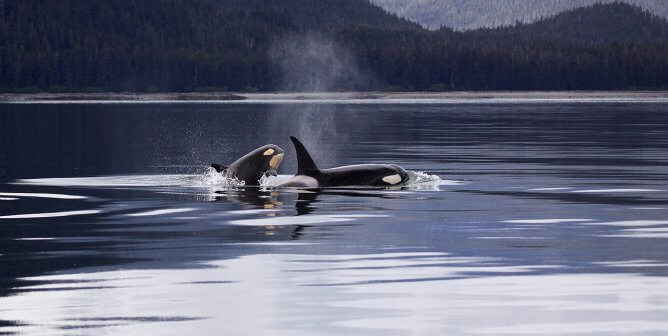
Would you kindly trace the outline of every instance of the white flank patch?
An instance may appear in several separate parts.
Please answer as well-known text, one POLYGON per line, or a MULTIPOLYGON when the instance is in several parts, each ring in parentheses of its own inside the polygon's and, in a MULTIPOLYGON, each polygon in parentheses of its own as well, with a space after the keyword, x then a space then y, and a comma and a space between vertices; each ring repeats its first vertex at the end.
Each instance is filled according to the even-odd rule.
POLYGON ((399 184, 397 183, 401 182, 401 176, 397 174, 392 175, 388 176, 387 176, 382 179, 385 182, 391 184, 399 184))

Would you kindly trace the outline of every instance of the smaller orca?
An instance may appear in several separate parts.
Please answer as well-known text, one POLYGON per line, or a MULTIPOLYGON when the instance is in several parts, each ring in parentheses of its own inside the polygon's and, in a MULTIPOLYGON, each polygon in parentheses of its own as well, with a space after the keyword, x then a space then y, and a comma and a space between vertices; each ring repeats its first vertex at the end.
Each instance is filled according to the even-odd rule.
POLYGON ((383 187, 400 185, 406 182, 409 177, 405 169, 399 166, 392 164, 364 164, 344 166, 322 170, 318 169, 304 145, 297 138, 290 136, 297 153, 298 167, 297 174, 285 182, 279 185, 279 187, 313 188, 328 187, 355 186, 376 186, 383 187))
POLYGON ((279 147, 272 144, 268 144, 254 150, 240 158, 228 166, 226 166, 216 163, 211 164, 211 167, 228 178, 243 181, 245 185, 259 185, 262 177, 266 175, 277 176, 276 170, 282 161, 285 152, 279 147))

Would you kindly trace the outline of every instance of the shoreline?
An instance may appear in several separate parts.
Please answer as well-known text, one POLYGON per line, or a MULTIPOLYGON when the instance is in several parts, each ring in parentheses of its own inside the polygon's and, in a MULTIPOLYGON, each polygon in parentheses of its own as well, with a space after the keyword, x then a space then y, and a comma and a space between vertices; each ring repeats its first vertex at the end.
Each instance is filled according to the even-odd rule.
POLYGON ((239 102, 309 102, 384 101, 446 101, 510 101, 521 100, 528 101, 537 100, 590 101, 645 100, 668 101, 668 91, 466 91, 444 92, 387 92, 372 91, 368 92, 282 92, 260 93, 226 92, 196 93, 81 93, 4 93, 0 94, 0 103, 31 103, 82 102, 86 103, 105 102, 226 102, 232 103, 239 102))

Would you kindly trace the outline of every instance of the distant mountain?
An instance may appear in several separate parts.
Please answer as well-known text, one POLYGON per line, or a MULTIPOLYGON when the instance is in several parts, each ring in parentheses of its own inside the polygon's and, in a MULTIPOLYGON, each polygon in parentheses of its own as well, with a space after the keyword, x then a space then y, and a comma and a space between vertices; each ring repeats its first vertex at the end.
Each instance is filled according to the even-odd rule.
POLYGON ((512 25, 517 22, 530 23, 555 14, 575 8, 588 6, 598 3, 612 3, 620 1, 625 3, 634 4, 660 17, 668 18, 668 0, 663 0, 370 0, 391 12, 418 23, 430 29, 437 29, 443 26, 459 30, 477 29, 483 27, 494 27, 512 25))
MULTIPOLYGON (((509 27, 487 28, 469 31, 464 34, 469 38, 480 41, 490 41, 507 40, 527 42, 549 42, 579 44, 606 44, 610 43, 657 44, 668 44, 668 21, 643 10, 642 8, 621 3, 601 4, 600 3, 587 7, 578 8, 529 24, 519 24, 509 27)), ((440 30, 448 34, 452 31, 446 28, 440 30)))
POLYGON ((232 90, 237 91, 419 90, 582 90, 605 89, 668 89, 668 22, 631 5, 619 3, 592 6, 569 11, 531 24, 459 32, 448 29, 431 31, 391 14, 365 0, 167 0, 155 1, 133 0, 38 0, 0 1, 0 91, 17 92, 49 91, 56 92, 130 91, 135 92, 232 90))

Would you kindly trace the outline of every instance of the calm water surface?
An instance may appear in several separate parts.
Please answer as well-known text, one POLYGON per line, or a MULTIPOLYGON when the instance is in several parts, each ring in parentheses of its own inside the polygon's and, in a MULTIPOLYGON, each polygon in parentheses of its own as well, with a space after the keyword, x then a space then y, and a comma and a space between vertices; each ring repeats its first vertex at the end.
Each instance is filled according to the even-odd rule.
POLYGON ((469 101, 465 104, 270 104, 50 104, 0 105, 0 334, 79 335, 127 334, 133 335, 236 334, 281 335, 566 335, 663 335, 668 331, 668 103, 551 102, 478 104, 469 101), (416 173, 420 179, 401 189, 334 189, 306 192, 272 187, 295 172, 297 162, 288 135, 300 136, 321 168, 356 163, 396 163, 416 173), (280 173, 260 188, 228 186, 205 171, 210 162, 229 163, 255 147, 274 142, 287 151, 280 173))

